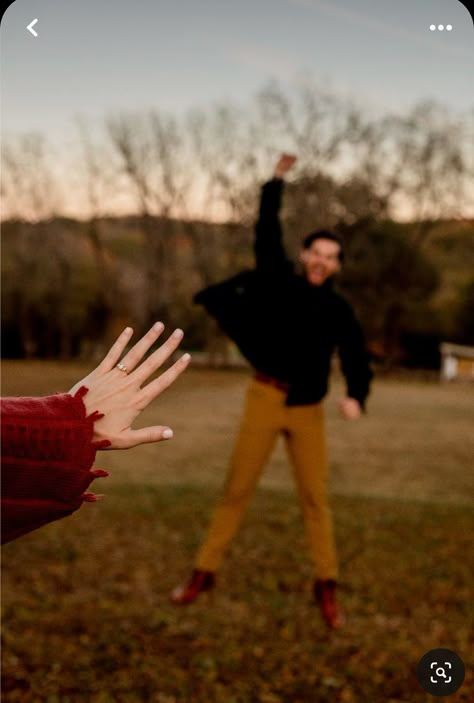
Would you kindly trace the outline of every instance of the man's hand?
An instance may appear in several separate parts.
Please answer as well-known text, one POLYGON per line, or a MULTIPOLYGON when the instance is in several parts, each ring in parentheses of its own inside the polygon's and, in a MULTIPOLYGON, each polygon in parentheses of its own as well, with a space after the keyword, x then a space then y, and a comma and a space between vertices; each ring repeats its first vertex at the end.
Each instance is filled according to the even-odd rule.
POLYGON ((345 397, 340 399, 338 404, 340 413, 344 419, 349 420, 354 420, 359 419, 362 413, 362 409, 360 403, 356 399, 349 397, 345 397))
POLYGON ((274 177, 279 178, 283 178, 287 171, 290 170, 297 160, 297 156, 291 154, 283 153, 280 157, 275 167, 274 173, 274 177))

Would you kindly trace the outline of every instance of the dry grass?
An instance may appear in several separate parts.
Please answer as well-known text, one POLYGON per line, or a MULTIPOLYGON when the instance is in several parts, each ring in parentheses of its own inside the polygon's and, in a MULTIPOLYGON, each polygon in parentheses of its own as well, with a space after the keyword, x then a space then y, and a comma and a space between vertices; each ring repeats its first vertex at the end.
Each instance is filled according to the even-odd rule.
MULTIPOLYGON (((101 503, 86 505, 71 518, 51 525, 6 546, 3 551, 3 701, 25 703, 395 703, 425 703, 433 698, 422 692, 415 678, 416 663, 428 649, 442 646, 456 650, 468 664, 472 633, 471 552, 472 517, 473 387, 384 380, 376 383, 367 416, 359 423, 345 423, 336 416, 335 400, 342 387, 337 382, 326 406, 332 466, 332 490, 342 574, 341 595, 349 619, 346 629, 329 635, 311 601, 311 567, 308 560, 299 508, 282 446, 278 447, 219 576, 220 588, 188 608, 178 609, 168 602, 168 593, 188 572, 222 480, 245 389, 245 374, 191 370, 148 411, 147 422, 167 422, 176 430, 174 441, 129 452, 102 452, 97 465, 112 470, 112 477, 96 483, 95 489, 108 495, 101 503)), ((42 394, 69 388, 87 369, 69 365, 4 363, 3 394, 42 394)), ((449 701, 471 701, 474 689, 470 670, 463 687, 449 701)))
MULTIPOLYGON (((326 404, 330 459, 332 468, 331 489, 334 494, 435 501, 443 503, 464 503, 472 501, 474 494, 472 459, 474 455, 474 385, 377 380, 368 403, 368 413, 360 422, 348 423, 340 418, 336 409, 337 397, 343 393, 343 385, 336 380, 326 404)), ((172 442, 136 448, 133 452, 109 452, 98 455, 99 466, 113 471, 109 483, 128 481, 151 484, 172 483, 188 483, 221 484, 234 435, 238 425, 247 379, 247 373, 198 370, 191 369, 144 414, 143 424, 169 424, 176 433, 172 442)), ((76 365, 34 362, 29 363, 5 362, 3 366, 3 394, 45 394, 69 388, 88 368, 76 365)), ((293 485, 282 441, 277 447, 262 480, 262 486, 288 489, 293 485)))

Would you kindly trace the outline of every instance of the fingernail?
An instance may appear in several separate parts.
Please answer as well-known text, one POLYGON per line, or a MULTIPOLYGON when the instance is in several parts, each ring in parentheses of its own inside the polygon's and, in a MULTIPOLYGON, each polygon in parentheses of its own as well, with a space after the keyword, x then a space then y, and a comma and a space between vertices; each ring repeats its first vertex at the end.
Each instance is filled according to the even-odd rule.
POLYGON ((160 331, 164 329, 164 324, 161 322, 157 322, 153 325, 153 329, 156 331, 160 331))
POLYGON ((186 362, 191 359, 191 355, 188 353, 186 353, 181 357, 182 361, 186 362))
POLYGON ((173 432, 172 430, 168 428, 163 431, 162 437, 165 439, 171 439, 173 436, 173 432))
POLYGON ((182 337, 184 333, 183 332, 182 330, 178 328, 173 332, 173 336, 178 338, 182 337))
POLYGON ((129 334, 133 332, 132 328, 130 327, 126 327, 124 331, 124 333, 129 334))

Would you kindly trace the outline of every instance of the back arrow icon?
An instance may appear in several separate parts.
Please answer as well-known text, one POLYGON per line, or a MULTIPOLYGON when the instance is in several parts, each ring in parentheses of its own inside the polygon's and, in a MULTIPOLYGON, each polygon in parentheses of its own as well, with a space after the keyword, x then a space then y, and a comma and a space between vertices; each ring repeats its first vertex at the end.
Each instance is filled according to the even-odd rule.
POLYGON ((30 22, 30 24, 25 28, 35 37, 39 36, 38 35, 38 34, 33 28, 33 27, 38 21, 38 19, 34 19, 34 20, 30 22))

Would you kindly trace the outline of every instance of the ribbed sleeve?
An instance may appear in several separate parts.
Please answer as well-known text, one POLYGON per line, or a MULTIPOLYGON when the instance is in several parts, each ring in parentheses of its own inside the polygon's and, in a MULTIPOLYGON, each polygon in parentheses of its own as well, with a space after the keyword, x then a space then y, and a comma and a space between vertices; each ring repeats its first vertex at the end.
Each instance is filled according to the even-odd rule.
POLYGON ((88 389, 83 387, 73 396, 62 394, 39 398, 5 398, 1 400, 2 478, 2 544, 54 520, 64 517, 79 508, 84 500, 95 500, 95 495, 86 492, 93 479, 108 473, 100 470, 91 471, 97 447, 93 442, 94 421, 100 417, 97 413, 87 416, 83 398, 88 389))

